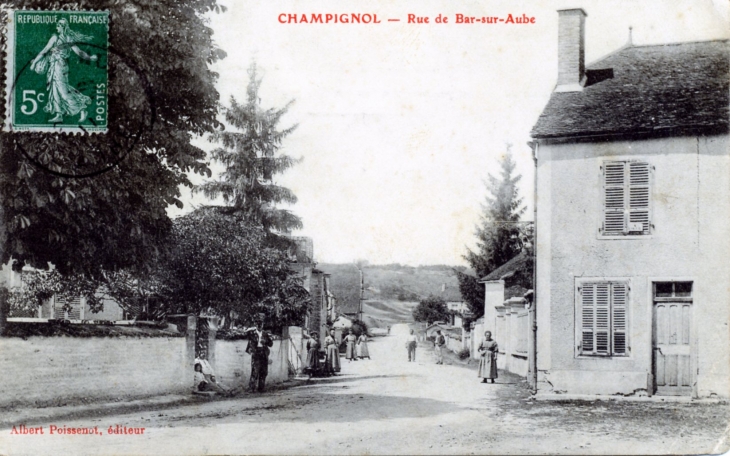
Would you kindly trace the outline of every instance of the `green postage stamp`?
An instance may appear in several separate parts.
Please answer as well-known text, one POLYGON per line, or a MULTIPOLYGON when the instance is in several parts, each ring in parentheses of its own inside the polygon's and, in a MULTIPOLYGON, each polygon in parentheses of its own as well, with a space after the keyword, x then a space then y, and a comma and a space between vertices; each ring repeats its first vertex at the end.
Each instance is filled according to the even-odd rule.
POLYGON ((108 119, 108 77, 107 68, 109 11, 49 11, 15 10, 8 13, 8 46, 6 92, 7 111, 6 126, 10 131, 61 132, 106 132, 108 119))

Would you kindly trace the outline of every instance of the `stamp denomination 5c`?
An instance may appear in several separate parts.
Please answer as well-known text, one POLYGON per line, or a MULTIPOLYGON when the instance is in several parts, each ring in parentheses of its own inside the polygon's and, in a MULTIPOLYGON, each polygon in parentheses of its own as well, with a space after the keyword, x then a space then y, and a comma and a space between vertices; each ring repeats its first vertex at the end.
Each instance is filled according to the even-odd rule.
POLYGON ((70 132, 106 132, 108 123, 108 82, 107 63, 109 11, 49 11, 15 10, 9 14, 6 95, 7 104, 6 127, 13 131, 70 132))

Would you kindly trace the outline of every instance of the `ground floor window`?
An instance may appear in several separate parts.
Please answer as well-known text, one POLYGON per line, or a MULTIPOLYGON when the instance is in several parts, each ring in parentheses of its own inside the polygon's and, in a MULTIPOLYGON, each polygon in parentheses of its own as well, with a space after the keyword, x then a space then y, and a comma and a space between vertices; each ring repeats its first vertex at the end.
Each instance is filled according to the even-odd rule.
POLYGON ((587 279, 577 282, 576 305, 576 332, 577 354, 581 356, 627 356, 629 351, 628 340, 628 317, 629 287, 628 280, 591 280, 587 279))

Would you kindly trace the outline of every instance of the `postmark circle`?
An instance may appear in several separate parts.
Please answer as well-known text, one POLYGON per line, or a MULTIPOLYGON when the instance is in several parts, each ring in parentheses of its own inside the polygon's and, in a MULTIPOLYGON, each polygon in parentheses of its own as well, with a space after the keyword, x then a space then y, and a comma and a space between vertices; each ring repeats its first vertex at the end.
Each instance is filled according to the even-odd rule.
POLYGON ((156 118, 156 109, 153 91, 145 74, 132 59, 105 43, 91 43, 82 34, 79 41, 62 40, 62 22, 67 20, 62 16, 57 27, 58 33, 54 34, 42 50, 25 51, 25 60, 12 63, 12 84, 6 92, 10 109, 8 131, 12 136, 13 144, 29 163, 39 170, 64 178, 89 178, 113 170, 134 150, 146 132, 152 131, 156 118), (35 123, 48 121, 39 129, 15 125, 12 115, 33 115, 35 123), (70 122, 65 116, 77 116, 77 122, 70 122), (116 115, 117 122, 111 125, 108 120, 116 115), (79 55, 79 61, 70 61, 74 54, 79 55), (77 73, 71 79, 72 69, 77 73), (111 100, 117 101, 114 106, 110 105, 111 100), (85 79, 81 75, 92 75, 85 79), (33 81, 20 87, 26 81, 33 81), (40 112, 42 102, 44 113, 40 112), (43 89, 38 86, 45 82, 43 89))

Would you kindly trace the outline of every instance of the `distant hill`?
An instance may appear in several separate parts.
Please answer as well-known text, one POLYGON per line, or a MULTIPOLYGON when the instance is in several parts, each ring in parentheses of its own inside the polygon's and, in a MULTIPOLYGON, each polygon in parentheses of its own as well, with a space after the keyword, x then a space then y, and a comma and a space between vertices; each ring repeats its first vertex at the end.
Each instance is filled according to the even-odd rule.
POLYGON ((383 301, 363 301, 363 318, 369 329, 378 328, 386 328, 397 323, 414 323, 412 315, 413 308, 418 304, 417 302, 399 301, 385 300, 383 301))
MULTIPOLYGON (((380 301, 389 307, 388 312, 396 312, 387 318, 396 318, 395 314, 400 308, 402 314, 403 306, 394 306, 393 301, 413 303, 432 294, 443 297, 447 301, 461 301, 457 279, 454 273, 454 269, 466 270, 463 266, 433 265, 415 267, 397 264, 385 265, 364 265, 365 301, 380 301)), ((354 313, 358 310, 360 273, 354 264, 341 264, 319 263, 317 268, 331 275, 330 284, 341 313, 354 313)), ((376 304, 372 309, 377 310, 376 304)))

